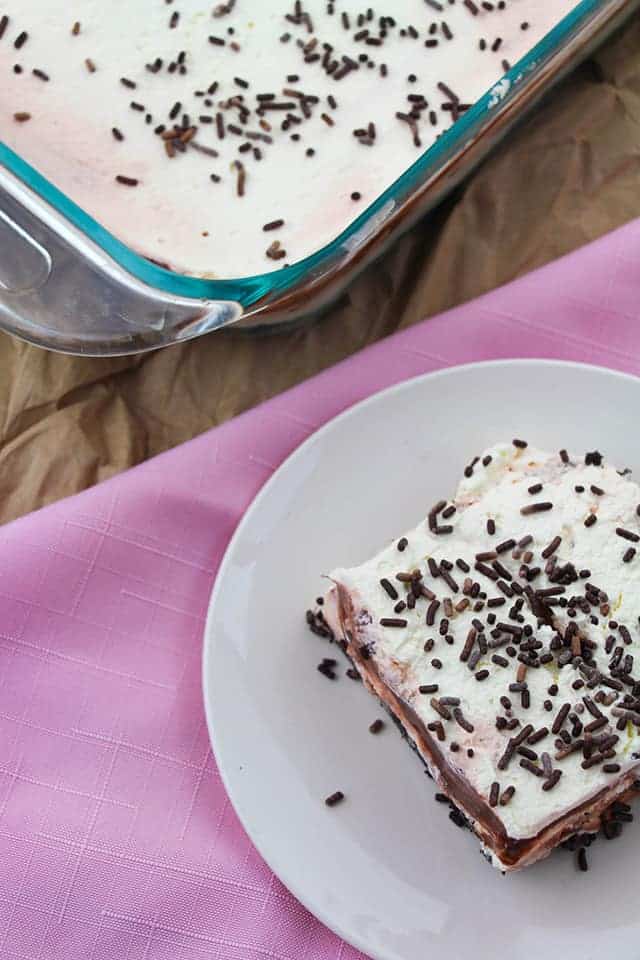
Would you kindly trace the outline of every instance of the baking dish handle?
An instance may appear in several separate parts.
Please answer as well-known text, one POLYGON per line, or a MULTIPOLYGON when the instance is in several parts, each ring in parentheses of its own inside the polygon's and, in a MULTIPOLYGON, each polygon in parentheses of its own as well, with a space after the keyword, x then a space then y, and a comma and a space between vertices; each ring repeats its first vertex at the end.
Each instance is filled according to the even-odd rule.
POLYGON ((78 237, 71 225, 53 211, 48 219, 44 202, 31 209, 26 203, 18 181, 9 182, 2 177, 0 181, 0 328, 22 339, 53 350, 90 356, 119 355, 149 350, 195 337, 235 322, 241 318, 244 308, 235 301, 193 299, 166 294, 142 283, 118 265, 97 246, 82 236, 82 252, 78 248, 78 237))

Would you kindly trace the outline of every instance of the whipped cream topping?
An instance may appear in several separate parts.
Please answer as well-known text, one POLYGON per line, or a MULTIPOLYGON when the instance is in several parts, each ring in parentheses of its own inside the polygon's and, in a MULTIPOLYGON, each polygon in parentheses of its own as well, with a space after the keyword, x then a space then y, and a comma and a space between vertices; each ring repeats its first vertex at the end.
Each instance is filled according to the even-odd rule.
POLYGON ((465 108, 474 102, 535 44, 575 5, 575 0, 495 0, 488 11, 481 3, 394 0, 368 18, 369 6, 338 0, 303 0, 298 16, 293 0, 216 2, 148 0, 4 0, 0 9, 0 54, 2 139, 96 219, 135 250, 178 271, 205 277, 231 278, 269 272, 308 256, 334 239, 418 158, 465 108), (284 223, 265 232, 265 224, 284 223), (162 139, 177 128, 175 139, 162 139))
POLYGON ((516 790, 504 806, 498 801, 494 810, 512 839, 530 838, 566 812, 589 799, 640 764, 640 664, 635 665, 640 649, 640 487, 595 454, 552 453, 502 442, 486 451, 467 471, 452 502, 359 568, 333 570, 330 579, 347 591, 354 606, 359 643, 365 644, 382 680, 413 709, 425 726, 442 723, 445 739, 438 744, 448 762, 485 798, 503 797, 510 786, 516 790), (414 609, 393 610, 413 590, 396 575, 418 570, 427 595, 418 597, 414 609), (504 763, 508 744, 529 724, 532 732, 504 763), (464 726, 455 719, 448 697, 457 698, 464 726), (443 699, 450 719, 443 718, 433 704, 443 699), (431 593, 439 602, 435 614, 429 615, 431 593), (380 583, 383 578, 392 586, 397 602, 380 583), (480 586, 464 589, 467 578, 480 586))

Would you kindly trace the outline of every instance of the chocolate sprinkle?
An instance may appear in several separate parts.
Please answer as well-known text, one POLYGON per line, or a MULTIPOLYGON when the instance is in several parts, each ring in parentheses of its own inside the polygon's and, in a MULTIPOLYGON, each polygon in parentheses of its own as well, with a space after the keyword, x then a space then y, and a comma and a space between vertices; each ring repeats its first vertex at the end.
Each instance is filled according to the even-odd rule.
POLYGON ((542 559, 548 559, 557 550, 563 540, 560 536, 556 536, 541 553, 542 559))
POLYGON ((338 790, 332 794, 325 798, 325 804, 329 807, 333 807, 337 805, 342 802, 346 798, 343 792, 338 790))
POLYGON ((443 742, 446 738, 446 736, 443 725, 441 721, 434 721, 427 724, 427 729, 430 731, 435 733, 437 738, 439 742, 443 742))
POLYGON ((550 502, 540 502, 524 506, 520 510, 521 515, 526 516, 548 511, 553 508, 553 504, 550 502))
POLYGON ((504 806, 508 805, 514 795, 516 791, 516 786, 510 785, 503 791, 500 797, 500 805, 504 806))
MULTIPOLYGON (((453 710, 453 716, 456 721, 466 732, 470 733, 474 732, 474 727, 464 716, 461 709, 456 705, 453 710)), ((442 698, 441 702, 443 702, 445 698, 442 698)))
POLYGON ((620 537, 624 539, 635 543, 640 542, 640 535, 633 532, 620 527, 617 527, 615 533, 620 537))
POLYGON ((543 770, 533 762, 526 758, 522 758, 519 762, 520 766, 537 777, 543 777, 543 770))
POLYGON ((533 745, 537 743, 541 740, 548 735, 549 731, 547 727, 543 727, 533 733, 528 737, 527 742, 529 745, 533 745))
POLYGON ((561 729, 566 719, 571 708, 571 703, 564 703, 558 712, 553 722, 552 729, 552 733, 557 734, 561 729))
POLYGON ((516 541, 512 538, 510 538, 497 545, 495 549, 496 553, 500 554, 509 550, 516 546, 516 541))
POLYGON ((434 697, 430 701, 431 706, 443 719, 448 720, 452 720, 452 715, 450 711, 446 706, 442 705, 438 699, 434 697))
POLYGON ((380 584, 388 595, 392 600, 397 600, 399 595, 395 588, 387 578, 383 578, 380 580, 380 584))
POLYGON ((338 679, 333 669, 336 665, 336 660, 324 660, 319 664, 317 666, 317 670, 328 679, 333 680, 338 679))
POLYGON ((550 791, 556 786, 562 775, 562 771, 556 768, 547 778, 544 783, 542 787, 543 791, 550 791))

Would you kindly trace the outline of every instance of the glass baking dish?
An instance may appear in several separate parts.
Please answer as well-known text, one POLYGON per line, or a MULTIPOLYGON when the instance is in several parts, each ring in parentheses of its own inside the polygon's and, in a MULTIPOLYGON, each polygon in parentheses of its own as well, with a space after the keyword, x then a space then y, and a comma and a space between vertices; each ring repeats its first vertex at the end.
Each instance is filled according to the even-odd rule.
POLYGON ((335 240, 305 259, 277 271, 236 280, 206 280, 173 272, 147 260, 113 236, 0 141, 0 329, 40 346, 75 354, 102 356, 141 352, 195 337, 231 324, 245 328, 274 327, 318 312, 335 300, 352 278, 459 183, 536 100, 640 6, 640 0, 582 0, 550 33, 516 64, 335 240))

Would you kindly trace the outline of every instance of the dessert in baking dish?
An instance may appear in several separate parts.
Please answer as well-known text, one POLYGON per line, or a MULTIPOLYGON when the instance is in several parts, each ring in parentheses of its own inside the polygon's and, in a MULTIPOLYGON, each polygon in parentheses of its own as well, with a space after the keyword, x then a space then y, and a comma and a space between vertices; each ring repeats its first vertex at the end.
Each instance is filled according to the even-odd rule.
POLYGON ((349 0, 232 0, 204 3, 199 0, 110 0, 4 0, 0 8, 1 138, 88 213, 136 251, 175 270, 202 277, 235 278, 271 271, 310 255, 332 241, 493 84, 575 6, 575 0, 397 0, 382 6, 357 5, 349 0))

